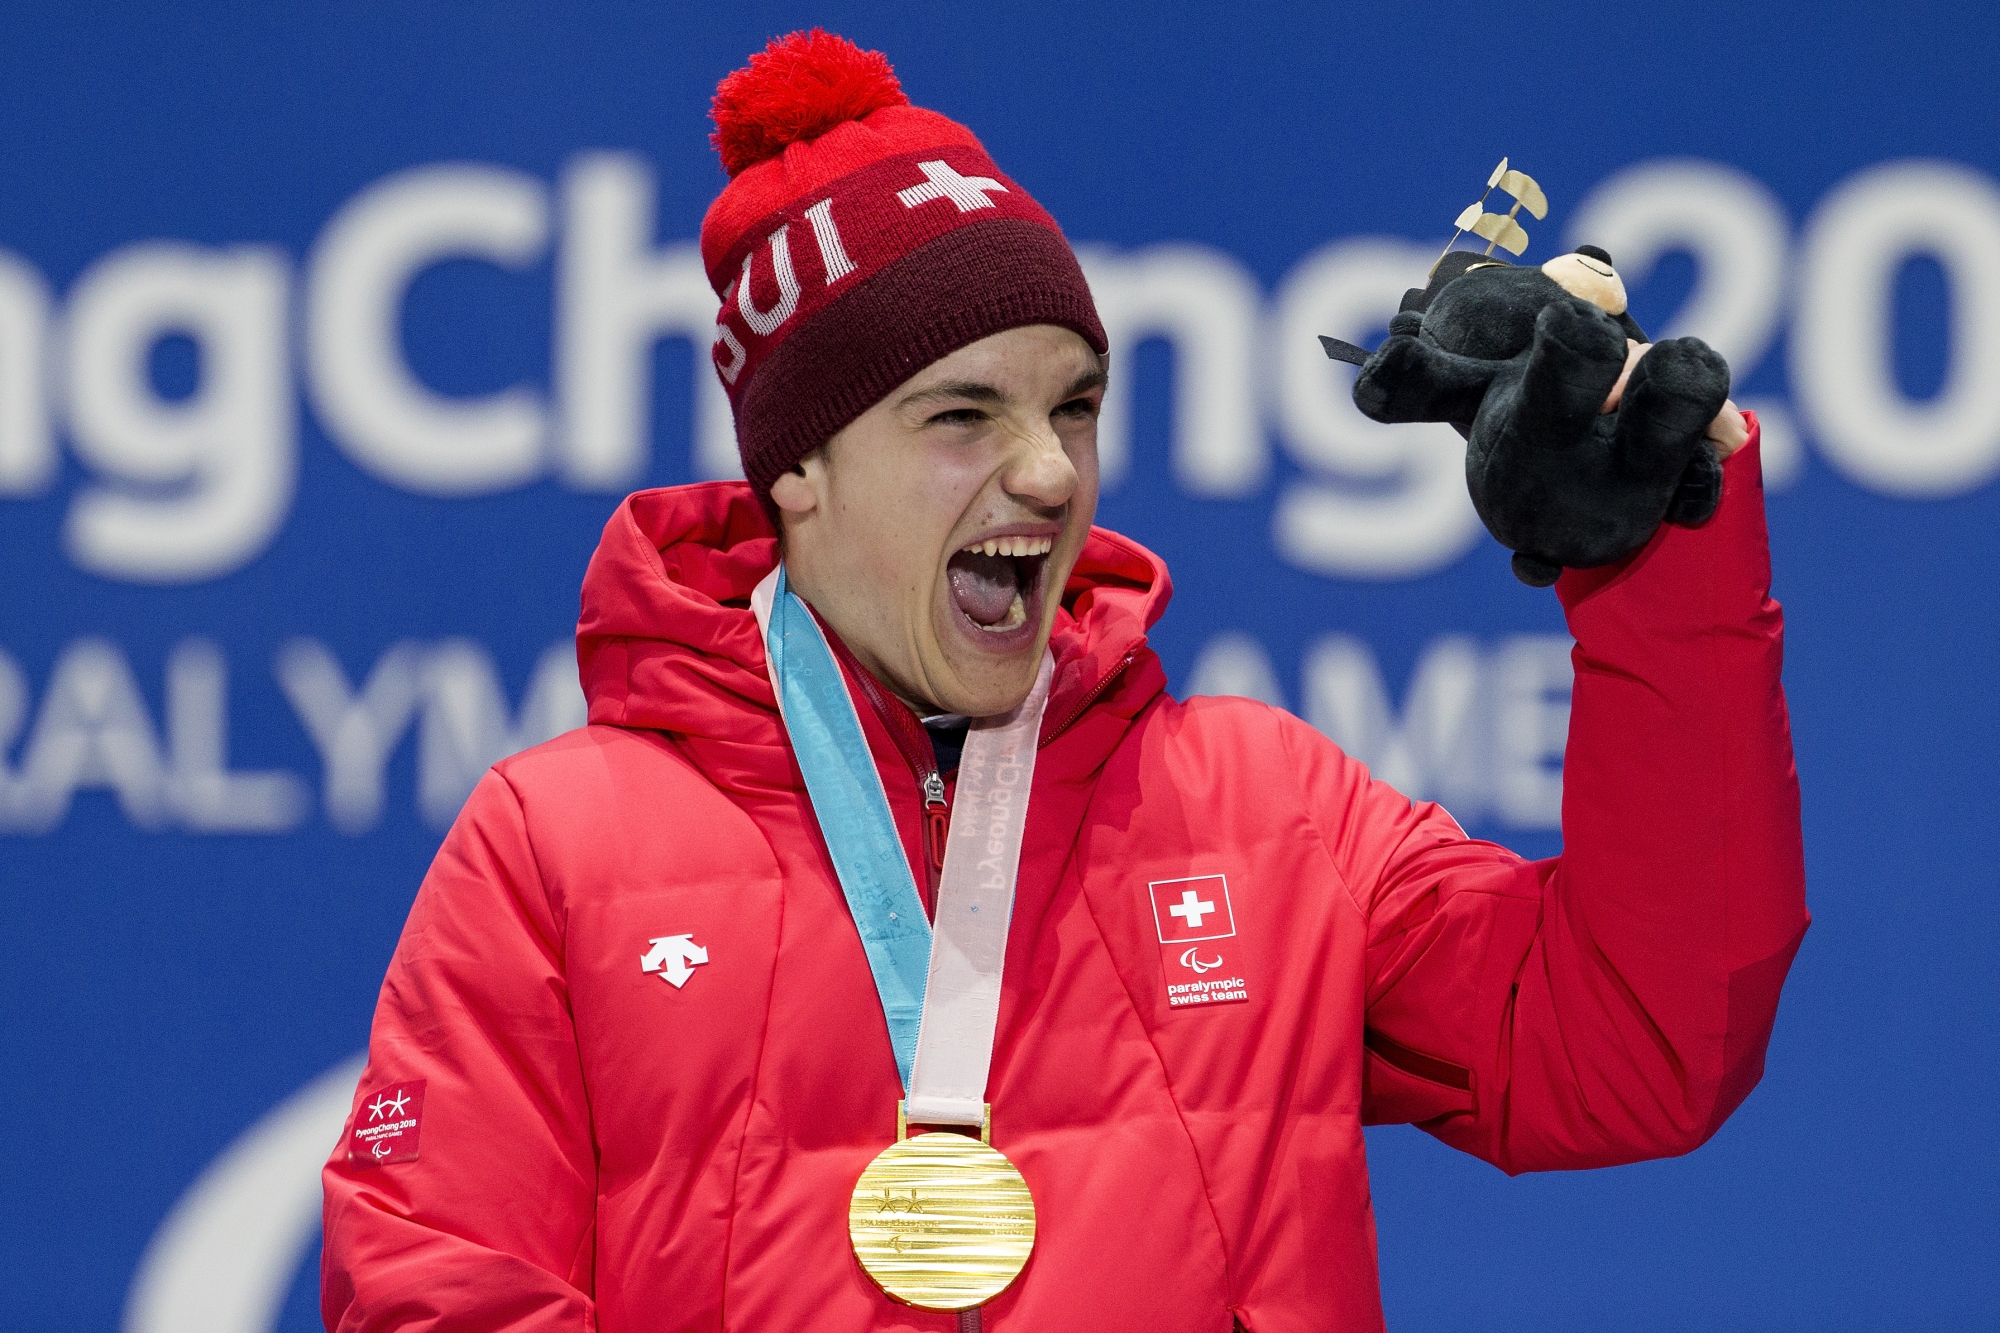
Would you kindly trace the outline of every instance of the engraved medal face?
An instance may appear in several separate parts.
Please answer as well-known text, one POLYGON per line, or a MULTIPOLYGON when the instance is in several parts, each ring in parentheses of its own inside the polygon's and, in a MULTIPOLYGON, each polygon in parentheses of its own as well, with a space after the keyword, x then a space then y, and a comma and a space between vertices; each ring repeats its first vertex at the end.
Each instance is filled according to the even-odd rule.
POLYGON ((850 1237, 858 1261, 892 1298, 920 1308, 947 1311, 976 1307, 1006 1288, 1025 1266, 1034 1245, 1036 1223, 1033 1201, 1025 1180, 1004 1155, 974 1137, 934 1131, 903 1140, 886 1149, 864 1170, 855 1187, 850 1206, 850 1237))

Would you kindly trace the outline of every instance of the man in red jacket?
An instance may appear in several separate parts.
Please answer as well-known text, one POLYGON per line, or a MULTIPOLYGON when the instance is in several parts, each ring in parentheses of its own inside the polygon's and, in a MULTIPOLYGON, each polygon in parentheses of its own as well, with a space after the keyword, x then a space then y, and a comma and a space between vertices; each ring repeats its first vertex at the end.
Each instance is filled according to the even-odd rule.
POLYGON ((820 34, 777 44, 717 95, 718 142, 733 178, 705 220, 702 248, 722 304, 715 345, 750 481, 636 493, 614 514, 586 577, 577 643, 592 725, 497 765, 471 797, 425 880, 385 982, 352 1118, 326 1173, 324 1312, 329 1329, 954 1329, 1380 1327, 1363 1124, 1408 1121, 1510 1172, 1603 1165, 1689 1151, 1709 1137, 1757 1082, 1782 980, 1806 926, 1799 824, 1752 420, 1718 425, 1726 493, 1711 523, 1662 530, 1638 556, 1557 585, 1578 645, 1561 858, 1535 863, 1466 836, 1439 806, 1410 803, 1297 719, 1244 699, 1172 700, 1144 636, 1170 595, 1159 559, 1091 523, 1105 335, 1057 227, 959 125, 907 104, 881 60, 820 34), (901 1109, 947 1132, 901 1137, 901 1109))

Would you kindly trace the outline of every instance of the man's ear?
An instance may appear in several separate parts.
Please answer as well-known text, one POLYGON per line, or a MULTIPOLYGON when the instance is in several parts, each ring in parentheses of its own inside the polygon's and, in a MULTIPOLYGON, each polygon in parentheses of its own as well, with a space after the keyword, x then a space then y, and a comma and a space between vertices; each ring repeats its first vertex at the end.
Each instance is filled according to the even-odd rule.
POLYGON ((773 502, 783 513, 802 519, 820 507, 824 480, 824 448, 808 455, 790 470, 782 474, 773 484, 770 493, 773 502))

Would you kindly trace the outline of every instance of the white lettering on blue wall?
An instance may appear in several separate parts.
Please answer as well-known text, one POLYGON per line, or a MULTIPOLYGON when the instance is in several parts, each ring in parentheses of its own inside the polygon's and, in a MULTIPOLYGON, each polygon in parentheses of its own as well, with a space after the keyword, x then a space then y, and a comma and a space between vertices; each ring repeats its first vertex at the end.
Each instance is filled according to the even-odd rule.
MULTIPOLYGON (((519 170, 480 163, 423 164, 371 183, 334 213, 296 273, 274 248, 141 240, 103 256, 58 303, 29 259, 0 251, 0 504, 47 496, 60 479, 61 441, 88 473, 66 496, 65 552, 78 567, 121 582, 179 585, 218 578, 257 560, 284 526, 295 500, 301 389, 333 444, 383 484, 431 496, 476 496, 543 482, 616 493, 648 471, 653 344, 666 337, 694 344, 693 476, 738 476, 728 404, 708 365, 715 301, 693 242, 654 237, 657 185, 651 165, 629 153, 583 152, 567 163, 556 188, 519 170), (403 297, 425 268, 467 258, 513 271, 554 259, 552 398, 524 383, 479 396, 444 395, 418 379, 398 338, 403 297), (151 349, 173 334, 197 343, 201 370, 192 395, 162 399, 145 371, 151 349)), ((1805 222, 1796 247, 1783 208, 1762 182, 1713 161, 1640 162, 1605 180, 1576 207, 1568 239, 1606 244, 1636 284, 1671 249, 1695 256, 1696 286, 1659 335, 1700 334, 1726 353, 1741 383, 1788 331, 1790 393, 1746 396, 1765 422, 1766 484, 1778 490, 1800 475, 1808 441, 1849 481, 1881 494, 1926 500, 1964 494, 2000 476, 2000 380, 1979 371, 2000 344, 2000 191, 1988 176, 1953 162, 1878 163, 1836 186, 1805 222), (1941 392, 1921 402, 1904 397, 1891 370, 1890 280, 1912 255, 1936 258, 1952 286, 1950 369, 1941 392)), ((1352 371, 1326 362, 1315 335, 1371 338, 1433 256, 1431 240, 1350 236, 1305 254, 1267 295, 1240 260, 1212 247, 1172 241, 1131 251, 1079 246, 1121 371, 1140 342, 1164 340, 1174 351, 1167 471, 1191 498, 1270 502, 1272 552, 1289 566, 1333 578, 1410 579, 1449 566, 1479 539, 1460 475, 1462 447, 1446 427, 1385 427, 1361 418, 1349 399, 1352 371)), ((1107 489, 1132 474, 1132 385, 1115 374, 1100 433, 1107 489)))
MULTIPOLYGON (((231 667, 213 641, 192 635, 173 645, 161 667, 162 715, 158 724, 126 651, 104 637, 77 638, 58 653, 38 700, 17 660, 0 650, 0 834, 47 834, 62 825, 80 793, 108 792, 126 821, 138 829, 213 834, 283 834, 313 817, 313 783, 302 773, 235 768, 229 751, 231 667)), ((586 711, 570 643, 551 645, 534 664, 517 709, 510 711, 497 664, 485 647, 463 639, 395 642, 354 678, 320 642, 302 637, 281 646, 271 672, 319 762, 319 802, 330 825, 346 835, 364 835, 381 824, 390 795, 384 778, 390 759, 416 732, 415 808, 431 828, 446 829, 486 768, 510 755, 585 724, 586 711)))

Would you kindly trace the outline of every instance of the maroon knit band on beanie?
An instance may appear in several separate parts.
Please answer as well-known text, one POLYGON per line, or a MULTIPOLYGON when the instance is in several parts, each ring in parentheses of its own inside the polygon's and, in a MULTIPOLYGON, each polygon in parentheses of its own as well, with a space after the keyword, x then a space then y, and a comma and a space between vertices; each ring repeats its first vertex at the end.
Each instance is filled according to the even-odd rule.
POLYGON ((714 102, 715 142, 732 179, 705 215, 700 244, 710 283, 721 299, 712 354, 732 404, 744 472, 766 508, 774 481, 924 366, 993 333, 1034 323, 1069 327, 1101 354, 1107 342, 1081 269, 1055 221, 1017 184, 1000 173, 970 130, 939 114, 909 105, 884 57, 818 30, 777 39, 719 86, 714 102))

